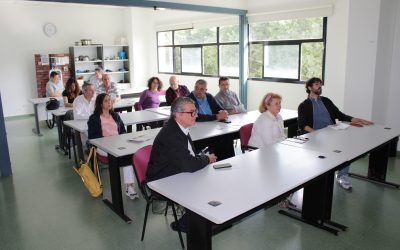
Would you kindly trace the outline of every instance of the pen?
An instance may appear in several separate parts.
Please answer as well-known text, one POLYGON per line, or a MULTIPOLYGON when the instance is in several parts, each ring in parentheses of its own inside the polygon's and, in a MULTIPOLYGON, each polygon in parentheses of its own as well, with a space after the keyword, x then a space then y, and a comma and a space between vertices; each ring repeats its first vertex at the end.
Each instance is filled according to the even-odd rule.
POLYGON ((202 154, 203 154, 207 151, 209 147, 207 146, 199 152, 202 154))

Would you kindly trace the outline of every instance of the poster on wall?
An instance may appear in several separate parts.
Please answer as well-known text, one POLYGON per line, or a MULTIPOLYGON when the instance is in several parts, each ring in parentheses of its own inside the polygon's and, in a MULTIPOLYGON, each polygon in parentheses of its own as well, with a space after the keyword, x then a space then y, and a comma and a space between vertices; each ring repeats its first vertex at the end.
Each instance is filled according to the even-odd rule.
POLYGON ((41 54, 40 57, 40 65, 49 65, 49 55, 47 55, 41 54))

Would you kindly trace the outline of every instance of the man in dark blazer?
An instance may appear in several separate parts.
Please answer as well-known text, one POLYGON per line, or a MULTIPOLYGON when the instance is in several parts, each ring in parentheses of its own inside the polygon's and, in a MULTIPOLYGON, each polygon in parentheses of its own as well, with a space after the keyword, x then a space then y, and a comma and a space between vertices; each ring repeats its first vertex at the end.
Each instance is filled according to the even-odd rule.
MULTIPOLYGON (((308 94, 308 98, 299 105, 298 110, 298 120, 299 130, 309 133, 336 123, 336 119, 343 121, 368 125, 372 124, 372 122, 358 118, 352 117, 345 114, 340 111, 329 98, 321 96, 322 90, 322 80, 314 77, 308 80, 305 85, 306 91, 308 94)), ((346 177, 349 169, 349 164, 338 171, 336 175, 336 179, 339 186, 346 190, 351 190, 352 186, 350 182, 346 177)))
MULTIPOLYGON (((189 127, 195 124, 197 115, 197 111, 193 101, 187 97, 179 97, 172 103, 171 110, 171 117, 158 134, 155 139, 153 145, 148 166, 147 175, 147 180, 150 181, 156 180, 183 172, 194 172, 203 168, 210 163, 214 163, 217 157, 213 154, 206 155, 204 154, 196 154, 194 146, 189 134, 189 127)), ((179 220, 179 227, 182 232, 186 232, 187 219, 184 214, 179 220)), ((174 222, 170 224, 173 230, 178 230, 178 225, 174 222)))
POLYGON ((207 89, 207 83, 204 79, 200 79, 196 81, 194 90, 189 96, 195 103, 198 113, 197 121, 212 121, 216 120, 221 121, 228 119, 228 112, 225 110, 223 110, 212 95, 208 93, 206 93, 207 89))
POLYGON ((147 177, 148 181, 151 181, 177 174, 183 172, 194 172, 201 169, 207 165, 216 161, 216 158, 214 154, 204 155, 206 154, 195 154, 195 149, 189 134, 189 127, 195 124, 197 115, 197 111, 193 101, 187 97, 178 97, 173 103, 171 107, 171 117, 158 134, 154 141, 148 166, 147 177))

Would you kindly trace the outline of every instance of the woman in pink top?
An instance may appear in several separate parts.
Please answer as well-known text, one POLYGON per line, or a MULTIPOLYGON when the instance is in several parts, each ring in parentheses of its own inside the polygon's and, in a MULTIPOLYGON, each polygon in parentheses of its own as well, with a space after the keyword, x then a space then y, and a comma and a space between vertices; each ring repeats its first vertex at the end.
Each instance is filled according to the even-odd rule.
POLYGON ((139 103, 142 109, 155 108, 159 107, 160 103, 159 97, 160 93, 160 91, 162 88, 162 84, 161 80, 157 77, 151 77, 148 81, 148 89, 142 92, 141 97, 140 95, 139 103))
MULTIPOLYGON (((89 139, 93 139, 102 137, 106 137, 121 134, 126 133, 125 127, 118 113, 112 111, 112 107, 111 98, 108 94, 102 93, 97 96, 95 104, 95 109, 93 114, 89 117, 88 124, 88 131, 89 139)), ((126 185, 126 194, 131 200, 138 198, 138 195, 135 191, 133 186, 134 182, 134 178, 133 167, 131 164, 131 158, 127 157, 126 161, 126 165, 123 169, 124 181, 126 185)), ((97 148, 97 152, 100 157, 107 157, 107 153, 97 148)))

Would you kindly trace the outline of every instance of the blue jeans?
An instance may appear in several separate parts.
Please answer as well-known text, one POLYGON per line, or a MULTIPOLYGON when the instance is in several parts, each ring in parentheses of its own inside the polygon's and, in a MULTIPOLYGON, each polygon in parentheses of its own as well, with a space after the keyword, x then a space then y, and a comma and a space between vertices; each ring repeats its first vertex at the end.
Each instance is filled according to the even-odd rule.
POLYGON ((345 165, 344 167, 337 171, 337 178, 339 178, 347 175, 349 171, 350 164, 345 165))

